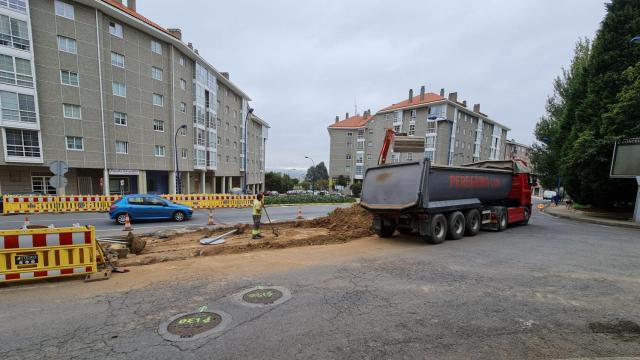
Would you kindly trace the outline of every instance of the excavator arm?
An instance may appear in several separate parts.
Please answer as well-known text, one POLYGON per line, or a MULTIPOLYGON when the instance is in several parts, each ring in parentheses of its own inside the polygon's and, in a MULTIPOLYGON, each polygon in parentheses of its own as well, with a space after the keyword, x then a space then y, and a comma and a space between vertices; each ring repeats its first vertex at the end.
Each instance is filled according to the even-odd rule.
POLYGON ((387 128, 386 131, 378 162, 378 165, 382 165, 386 164, 388 154, 392 143, 395 137, 395 133, 393 129, 387 128))

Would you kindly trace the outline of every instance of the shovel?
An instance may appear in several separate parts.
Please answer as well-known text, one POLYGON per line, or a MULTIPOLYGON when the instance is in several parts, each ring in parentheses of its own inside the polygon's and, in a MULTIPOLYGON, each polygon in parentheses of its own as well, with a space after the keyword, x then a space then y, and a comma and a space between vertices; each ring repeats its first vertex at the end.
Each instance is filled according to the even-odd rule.
POLYGON ((264 209, 265 215, 266 215, 272 230, 274 236, 277 237, 280 235, 277 230, 274 226, 270 219, 270 218, 266 209, 266 207, 262 208, 264 209))

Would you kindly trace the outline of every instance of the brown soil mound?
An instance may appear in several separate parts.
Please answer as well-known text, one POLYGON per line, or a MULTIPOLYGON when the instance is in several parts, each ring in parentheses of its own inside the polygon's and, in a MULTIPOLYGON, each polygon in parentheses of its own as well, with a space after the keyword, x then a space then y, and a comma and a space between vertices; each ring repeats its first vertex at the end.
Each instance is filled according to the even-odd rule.
POLYGON ((205 237, 217 236, 229 231, 231 228, 203 230, 185 234, 178 234, 162 238, 150 237, 142 238, 147 245, 138 256, 131 256, 118 260, 118 266, 126 266, 145 265, 160 262, 185 259, 193 257, 240 253, 264 249, 272 249, 341 243, 355 239, 369 236, 373 234, 371 230, 372 216, 359 206, 355 205, 349 208, 338 208, 325 217, 312 220, 273 224, 281 235, 276 238, 272 233, 271 228, 266 223, 262 227, 262 232, 266 239, 259 240, 251 240, 251 234, 246 224, 238 224, 233 228, 242 228, 239 234, 228 236, 224 245, 200 245, 199 240, 205 237))

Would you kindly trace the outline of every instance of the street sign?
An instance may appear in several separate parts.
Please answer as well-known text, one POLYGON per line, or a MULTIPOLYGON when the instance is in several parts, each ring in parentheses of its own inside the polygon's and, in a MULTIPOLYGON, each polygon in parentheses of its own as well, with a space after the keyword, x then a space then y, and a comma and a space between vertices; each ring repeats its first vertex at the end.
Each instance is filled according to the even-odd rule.
POLYGON ((52 177, 51 177, 49 181, 49 184, 53 187, 57 189, 64 188, 68 185, 68 179, 61 175, 56 175, 52 177))
POLYGON ((56 175, 63 175, 67 173, 69 169, 69 167, 67 163, 63 161, 59 160, 55 161, 54 161, 50 164, 49 168, 52 173, 56 175))

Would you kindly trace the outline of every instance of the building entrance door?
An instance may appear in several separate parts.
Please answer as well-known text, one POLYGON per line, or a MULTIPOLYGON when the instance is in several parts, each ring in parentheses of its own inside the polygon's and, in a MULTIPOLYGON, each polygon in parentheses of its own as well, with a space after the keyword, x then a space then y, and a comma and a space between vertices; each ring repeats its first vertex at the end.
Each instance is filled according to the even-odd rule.
POLYGON ((93 194, 92 187, 92 178, 90 177, 78 177, 78 191, 79 195, 91 195, 93 194))

